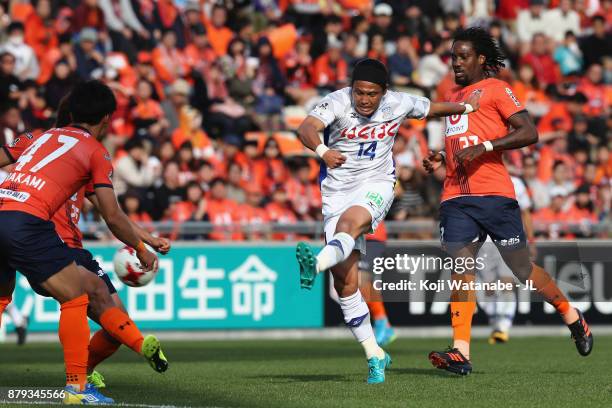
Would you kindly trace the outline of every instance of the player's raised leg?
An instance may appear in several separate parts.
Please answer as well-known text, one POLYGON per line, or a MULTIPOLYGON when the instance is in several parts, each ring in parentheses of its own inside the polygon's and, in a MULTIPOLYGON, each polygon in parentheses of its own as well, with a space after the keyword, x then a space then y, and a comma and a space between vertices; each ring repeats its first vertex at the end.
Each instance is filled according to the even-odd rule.
POLYGON ((90 342, 89 350, 88 371, 92 383, 99 387, 103 385, 103 379, 93 373, 96 366, 115 352, 122 343, 146 359, 154 370, 161 373, 167 370, 168 363, 161 349, 161 345, 158 339, 152 335, 144 337, 135 323, 128 315, 114 287, 106 275, 106 280, 101 279, 95 274, 80 266, 82 279, 86 284, 87 292, 90 296, 90 317, 104 328, 95 333, 90 342))
POLYGON ((581 312, 572 306, 548 273, 541 267, 531 262, 528 248, 525 247, 512 251, 500 249, 500 252, 505 262, 519 280, 524 284, 527 280, 531 281, 538 292, 546 301, 554 307, 570 330, 572 338, 580 355, 587 356, 591 353, 593 345, 593 336, 589 327, 581 312))

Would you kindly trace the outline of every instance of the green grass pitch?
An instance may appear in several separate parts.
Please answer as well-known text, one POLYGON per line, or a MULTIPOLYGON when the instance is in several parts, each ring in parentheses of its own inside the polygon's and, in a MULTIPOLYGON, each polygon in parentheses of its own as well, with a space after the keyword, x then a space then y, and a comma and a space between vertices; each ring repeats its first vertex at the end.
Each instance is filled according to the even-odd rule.
MULTIPOLYGON (((143 360, 124 348, 99 367, 108 382, 105 394, 114 398, 118 403, 202 407, 368 407, 504 407, 612 407, 611 357, 612 337, 596 337, 594 351, 588 358, 579 357, 569 337, 513 338, 508 344, 491 346, 481 339, 473 341, 474 372, 468 377, 455 376, 431 367, 427 359, 428 351, 446 347, 446 339, 400 339, 387 348, 394 359, 385 384, 370 386, 365 384, 367 369, 360 347, 351 340, 316 340, 196 342, 164 342, 164 350, 171 364, 170 369, 163 375, 153 372, 143 360)), ((0 347, 0 386, 57 387, 63 383, 61 351, 58 344, 29 344, 23 347, 3 343, 0 347)))

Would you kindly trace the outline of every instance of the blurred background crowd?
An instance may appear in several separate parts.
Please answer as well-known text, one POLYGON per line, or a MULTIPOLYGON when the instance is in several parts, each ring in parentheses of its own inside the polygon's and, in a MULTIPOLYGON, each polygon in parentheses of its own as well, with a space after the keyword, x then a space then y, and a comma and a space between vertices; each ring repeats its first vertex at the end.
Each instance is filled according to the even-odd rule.
MULTIPOLYGON (((76 81, 93 78, 104 80, 115 92, 119 103, 105 145, 114 157, 116 193, 130 218, 143 223, 205 221, 217 227, 205 235, 174 232, 172 238, 245 239, 296 239, 296 234, 259 232, 239 227, 321 220, 317 159, 296 140, 295 128, 323 95, 348 85, 352 65, 362 57, 380 58, 389 68, 392 88, 441 100, 454 83, 450 62, 451 39, 457 30, 474 25, 488 27, 508 59, 501 74, 536 121, 540 136, 539 144, 509 153, 506 158, 511 173, 522 178, 531 193, 533 218, 541 238, 609 237, 609 230, 598 231, 597 226, 610 222, 612 174, 612 119, 610 105, 612 97, 612 0, 323 0, 194 1, 190 0, 32 0, 0 1, 0 143, 9 143, 21 131, 51 128, 59 102, 76 81)), ((443 121, 407 121, 401 127, 393 150, 398 171, 397 196, 387 220, 415 222, 436 219, 444 170, 428 178, 420 162, 426 153, 443 147, 443 121)), ((437 235, 436 227, 399 236, 426 239, 437 235)), ((83 222, 96 220, 96 213, 85 208, 83 222)))

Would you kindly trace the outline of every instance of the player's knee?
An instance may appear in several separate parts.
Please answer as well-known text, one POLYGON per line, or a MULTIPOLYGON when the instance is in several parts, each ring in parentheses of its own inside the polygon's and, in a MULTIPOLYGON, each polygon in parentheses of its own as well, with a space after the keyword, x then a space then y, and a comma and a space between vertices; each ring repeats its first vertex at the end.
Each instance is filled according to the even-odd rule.
POLYGON ((90 302, 93 304, 95 303, 99 308, 104 309, 114 306, 114 303, 108 291, 108 289, 102 280, 95 277, 97 282, 93 283, 89 286, 88 294, 90 298, 90 302))
POLYGON ((334 278, 334 287, 336 291, 340 297, 346 297, 351 295, 355 293, 358 289, 358 282, 353 282, 349 280, 340 279, 334 278))
POLYGON ((529 257, 514 256, 504 260, 513 273, 521 283, 525 283, 531 275, 532 271, 532 265, 529 257))
POLYGON ((342 232, 347 233, 351 236, 353 232, 357 227, 357 223, 353 220, 349 218, 343 219, 342 217, 337 223, 335 232, 337 233, 342 232))

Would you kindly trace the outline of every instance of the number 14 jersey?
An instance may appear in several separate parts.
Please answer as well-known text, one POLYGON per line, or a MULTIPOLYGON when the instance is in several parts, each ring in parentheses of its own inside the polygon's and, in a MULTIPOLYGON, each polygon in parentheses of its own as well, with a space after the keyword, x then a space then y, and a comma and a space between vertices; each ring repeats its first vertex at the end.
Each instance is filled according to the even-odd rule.
POLYGON ((395 180, 395 172, 392 154, 394 139, 402 122, 407 118, 425 119, 429 111, 430 102, 427 98, 419 97, 400 92, 387 91, 381 100, 378 110, 369 117, 360 116, 354 108, 351 93, 351 88, 347 87, 331 93, 322 99, 309 114, 325 124, 324 143, 330 148, 338 151, 347 157, 346 162, 336 169, 328 169, 322 162, 320 178, 322 196, 354 190, 367 180, 395 180))
POLYGON ((70 126, 68 127, 51 129, 37 136, 26 134, 15 139, 12 144, 3 147, 6 152, 15 162, 15 168, 0 186, 0 211, 18 211, 25 212, 48 221, 65 202, 90 181, 95 187, 112 187, 112 168, 111 157, 103 146, 85 129, 70 126))

